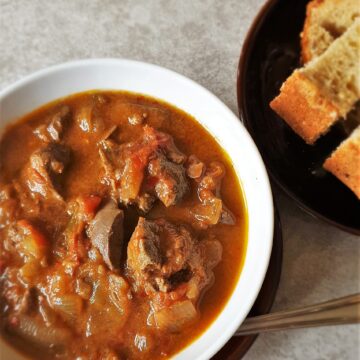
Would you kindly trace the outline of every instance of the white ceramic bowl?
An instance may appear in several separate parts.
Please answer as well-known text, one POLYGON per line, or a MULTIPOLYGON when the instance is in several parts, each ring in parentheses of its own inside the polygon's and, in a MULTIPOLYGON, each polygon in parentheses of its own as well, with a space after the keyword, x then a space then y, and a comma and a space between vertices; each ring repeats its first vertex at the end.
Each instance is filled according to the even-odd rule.
MULTIPOLYGON (((241 275, 232 295, 222 312, 201 337, 175 356, 176 360, 198 359, 208 359, 218 351, 230 338, 245 318, 254 303, 263 282, 267 269, 272 247, 273 229, 273 202, 268 177, 263 162, 256 147, 251 138, 236 116, 217 98, 204 88, 192 81, 176 73, 160 67, 135 61, 115 59, 95 59, 66 63, 39 71, 17 82, 0 93, 0 129, 11 121, 52 100, 75 93, 93 89, 112 89, 132 91, 149 95, 166 101, 189 113, 213 135, 229 155, 244 190, 249 219, 248 242, 245 261, 241 275)), ((22 358, 4 343, 0 343, 1 360, 20 359, 22 358)))

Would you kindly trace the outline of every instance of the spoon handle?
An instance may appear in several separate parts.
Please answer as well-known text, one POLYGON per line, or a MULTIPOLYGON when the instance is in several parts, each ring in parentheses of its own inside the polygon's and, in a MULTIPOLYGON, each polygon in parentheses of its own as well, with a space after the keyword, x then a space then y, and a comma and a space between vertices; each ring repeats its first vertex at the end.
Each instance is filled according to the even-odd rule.
POLYGON ((312 327, 334 325, 360 323, 360 293, 313 305, 303 307, 295 310, 283 311, 265 315, 247 318, 235 333, 234 336, 239 336, 283 330, 312 327))

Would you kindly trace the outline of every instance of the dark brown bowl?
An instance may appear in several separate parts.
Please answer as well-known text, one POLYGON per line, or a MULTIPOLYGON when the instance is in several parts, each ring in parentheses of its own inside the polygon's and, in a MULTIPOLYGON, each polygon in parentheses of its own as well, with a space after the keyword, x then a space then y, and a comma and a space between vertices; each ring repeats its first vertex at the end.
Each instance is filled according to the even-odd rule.
POLYGON ((330 132, 318 140, 315 145, 308 145, 290 129, 284 121, 271 110, 269 103, 279 92, 280 86, 296 67, 300 67, 300 34, 304 23, 307 0, 270 0, 264 6, 253 23, 245 41, 240 58, 238 70, 237 89, 239 113, 240 118, 250 133, 257 145, 273 181, 278 185, 306 211, 315 216, 346 231, 360 235, 360 202, 350 190, 332 175, 326 172, 322 167, 323 162, 340 143, 344 139, 348 136, 349 132, 341 122, 331 128, 330 132))

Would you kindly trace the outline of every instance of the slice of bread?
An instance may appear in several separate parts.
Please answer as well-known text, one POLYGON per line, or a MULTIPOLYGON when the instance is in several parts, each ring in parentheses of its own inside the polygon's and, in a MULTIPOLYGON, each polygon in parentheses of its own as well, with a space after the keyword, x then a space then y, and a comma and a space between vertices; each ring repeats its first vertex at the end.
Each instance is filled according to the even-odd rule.
POLYGON ((331 43, 327 50, 300 69, 294 71, 281 87, 279 95, 271 101, 270 106, 275 111, 287 122, 289 126, 309 144, 313 144, 320 136, 329 130, 330 126, 340 118, 345 116, 354 106, 360 96, 360 18, 358 18, 344 34, 331 43))
POLYGON ((348 138, 340 144, 340 145, 324 163, 324 168, 333 174, 353 191, 360 200, 360 126, 358 126, 348 138))
POLYGON ((323 53, 335 39, 342 35, 352 24, 357 17, 360 17, 360 0, 311 0, 307 6, 306 17, 302 34, 301 35, 301 48, 302 60, 304 63, 308 62, 323 53))

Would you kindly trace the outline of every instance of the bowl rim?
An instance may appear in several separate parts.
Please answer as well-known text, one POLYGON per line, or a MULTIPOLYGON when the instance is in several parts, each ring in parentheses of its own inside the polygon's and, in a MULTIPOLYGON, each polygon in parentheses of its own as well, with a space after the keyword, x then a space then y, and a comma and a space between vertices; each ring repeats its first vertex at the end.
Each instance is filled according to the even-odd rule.
MULTIPOLYGON (((238 112, 240 120, 254 139, 255 138, 254 133, 249 125, 251 121, 247 115, 246 107, 244 83, 245 73, 247 68, 249 55, 251 54, 253 47, 253 42, 257 36, 257 34, 265 18, 272 9, 278 4, 280 0, 267 0, 260 9, 251 24, 245 38, 240 54, 237 70, 237 80, 236 84, 237 92, 237 96, 238 112)), ((267 163, 265 159, 263 159, 272 181, 290 198, 295 202, 297 206, 308 214, 316 218, 351 234, 360 235, 360 230, 351 227, 338 222, 324 215, 305 203, 300 196, 296 195, 287 184, 284 183, 274 170, 272 166, 267 163)))
MULTIPOLYGON (((71 61, 51 66, 37 71, 26 76, 3 89, 0 93, 0 104, 5 97, 10 96, 19 89, 36 81, 44 79, 56 73, 69 70, 89 66, 128 66, 162 73, 170 78, 170 81, 178 81, 184 83, 184 85, 192 88, 197 92, 201 93, 217 106, 228 118, 232 118, 231 124, 236 130, 241 132, 243 137, 247 142, 246 146, 253 154, 257 159, 257 169, 261 175, 261 179, 263 187, 267 194, 266 203, 270 210, 268 214, 269 218, 264 220, 267 228, 265 234, 268 238, 263 241, 265 255, 263 261, 259 263, 258 273, 256 288, 250 295, 246 293, 247 302, 242 307, 241 315, 234 316, 234 321, 221 331, 216 341, 209 345, 205 352, 197 356, 197 359, 207 359, 214 355, 231 337, 242 322, 250 310, 256 299, 263 283, 269 263, 273 241, 274 223, 274 212, 272 192, 266 169, 261 156, 254 142, 246 129, 236 116, 221 100, 208 90, 194 81, 176 72, 157 65, 134 60, 110 58, 100 58, 96 59, 87 59, 71 61)), ((199 336, 173 356, 176 358, 196 343, 207 334, 209 330, 228 306, 230 301, 234 296, 235 291, 239 284, 242 274, 240 274, 232 294, 221 311, 211 324, 199 336)), ((180 108, 182 107, 165 99, 163 100, 180 108)), ((145 95, 160 98, 150 93, 145 95)), ((240 174, 237 173, 238 180, 241 182, 240 174)), ((247 195, 244 190, 245 201, 247 202, 247 195)), ((220 144, 224 149, 227 153, 226 146, 220 144)), ((213 132, 208 129, 211 135, 215 136, 213 132)), ((4 127, 0 124, 0 130, 4 127)), ((127 90, 119 88, 118 90, 127 90)), ((140 91, 137 93, 144 93, 140 91)))

